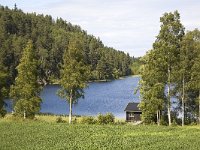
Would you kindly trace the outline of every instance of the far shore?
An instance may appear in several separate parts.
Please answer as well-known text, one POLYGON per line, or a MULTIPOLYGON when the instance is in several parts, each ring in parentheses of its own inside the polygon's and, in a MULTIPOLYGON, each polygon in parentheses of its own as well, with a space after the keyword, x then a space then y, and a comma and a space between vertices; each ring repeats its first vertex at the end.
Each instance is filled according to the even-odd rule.
MULTIPOLYGON (((109 79, 105 80, 107 79, 99 80, 93 80, 89 81, 89 83, 98 82, 110 82, 116 80, 120 80, 124 79, 128 77, 139 77, 142 75, 131 75, 129 76, 124 76, 120 77, 117 79, 109 79)), ((49 85, 59 85, 59 83, 56 79, 55 82, 49 83, 49 85)), ((47 85, 48 85, 48 84, 47 83, 47 85)))

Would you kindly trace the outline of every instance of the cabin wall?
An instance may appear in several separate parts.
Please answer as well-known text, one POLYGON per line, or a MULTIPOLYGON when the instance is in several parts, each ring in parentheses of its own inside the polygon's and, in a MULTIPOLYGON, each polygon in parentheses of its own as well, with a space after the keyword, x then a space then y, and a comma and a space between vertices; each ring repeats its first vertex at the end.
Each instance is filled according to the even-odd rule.
POLYGON ((130 122, 141 121, 141 116, 142 112, 126 112, 126 121, 130 122))

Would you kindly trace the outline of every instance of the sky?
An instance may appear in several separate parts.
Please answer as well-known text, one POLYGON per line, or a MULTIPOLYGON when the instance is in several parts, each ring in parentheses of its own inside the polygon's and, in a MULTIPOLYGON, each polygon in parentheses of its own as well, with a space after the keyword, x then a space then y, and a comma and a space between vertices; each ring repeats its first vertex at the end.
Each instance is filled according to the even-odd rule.
POLYGON ((160 17, 166 12, 173 12, 178 9, 181 17, 181 23, 185 26, 186 31, 190 30, 194 30, 196 28, 200 28, 200 0, 0 0, 0 4, 4 6, 8 6, 9 8, 13 8, 16 2, 18 8, 23 10, 25 12, 35 12, 39 14, 51 15, 55 19, 60 17, 67 21, 80 26, 84 30, 88 33, 100 38, 105 45, 125 52, 130 54, 131 56, 138 57, 145 55, 146 51, 150 50, 154 41, 159 32, 160 28, 160 17))

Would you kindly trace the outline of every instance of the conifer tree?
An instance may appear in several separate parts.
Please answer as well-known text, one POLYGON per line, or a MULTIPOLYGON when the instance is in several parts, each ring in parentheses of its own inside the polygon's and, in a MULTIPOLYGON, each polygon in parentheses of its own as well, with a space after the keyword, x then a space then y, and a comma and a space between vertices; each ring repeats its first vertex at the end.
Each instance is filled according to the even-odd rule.
POLYGON ((35 57, 34 54, 32 41, 29 40, 26 46, 23 51, 22 57, 18 66, 17 65, 17 70, 18 74, 15 80, 15 82, 11 89, 10 95, 14 102, 14 110, 16 114, 24 117, 24 119, 27 117, 34 117, 35 113, 39 112, 40 108, 41 98, 39 97, 39 93, 41 89, 39 84, 37 81, 38 78, 37 73, 37 62, 35 57))

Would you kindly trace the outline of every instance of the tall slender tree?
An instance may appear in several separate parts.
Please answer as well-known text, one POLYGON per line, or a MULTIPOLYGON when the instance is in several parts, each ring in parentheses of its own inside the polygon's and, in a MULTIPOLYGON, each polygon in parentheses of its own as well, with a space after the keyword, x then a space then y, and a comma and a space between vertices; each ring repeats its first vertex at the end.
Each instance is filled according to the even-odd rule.
POLYGON ((155 58, 158 56, 155 50, 152 50, 148 52, 142 60, 144 63, 141 73, 140 90, 141 100, 140 107, 143 113, 142 114, 142 118, 144 122, 149 123, 155 120, 155 116, 157 113, 157 124, 160 125, 161 111, 163 109, 165 101, 165 97, 164 93, 165 85, 163 81, 163 72, 159 71, 158 64, 159 64, 156 60, 155 58))
POLYGON ((194 56, 195 56, 192 61, 193 61, 193 65, 191 69, 191 88, 196 91, 197 94, 198 92, 198 95, 196 95, 196 99, 198 100, 198 121, 200 125, 200 31, 196 29, 197 30, 192 31, 191 33, 193 38, 192 38, 194 42, 193 44, 194 46, 194 56))
POLYGON ((68 45, 68 49, 64 52, 63 61, 62 67, 60 71, 61 78, 60 81, 61 89, 58 91, 58 95, 65 99, 65 100, 69 102, 69 110, 70 108, 69 115, 69 122, 71 125, 72 119, 72 104, 76 103, 77 102, 79 98, 84 96, 84 89, 87 85, 87 83, 89 75, 89 68, 84 62, 84 58, 82 53, 83 43, 80 41, 82 41, 78 35, 77 36, 73 36, 70 40, 68 45))
POLYGON ((181 43, 181 47, 179 57, 179 61, 178 59, 179 64, 177 65, 176 72, 176 77, 174 93, 177 95, 179 100, 180 100, 182 116, 182 126, 184 126, 185 122, 185 115, 186 117, 185 111, 185 107, 188 102, 189 98, 189 94, 191 91, 190 85, 191 81, 191 69, 193 65, 194 61, 192 60, 196 58, 195 49, 196 49, 195 46, 194 36, 193 32, 188 32, 183 38, 182 42, 181 43))
POLYGON ((160 19, 161 24, 161 28, 156 40, 154 44, 153 43, 153 48, 159 55, 160 56, 156 58, 161 62, 160 69, 161 70, 166 73, 165 79, 167 87, 167 102, 168 120, 170 126, 171 124, 171 98, 172 94, 171 92, 172 88, 171 86, 173 82, 174 78, 175 68, 177 66, 180 50, 180 46, 182 39, 184 35, 184 28, 180 21, 180 16, 177 10, 173 13, 165 13, 160 19))
POLYGON ((38 80, 37 71, 37 62, 35 57, 34 54, 32 41, 29 40, 25 48, 24 48, 22 57, 18 66, 17 67, 18 74, 15 80, 15 84, 11 87, 10 95, 13 100, 14 100, 14 110, 16 114, 24 117, 24 119, 27 117, 34 117, 35 113, 39 112, 40 108, 41 98, 39 97, 39 93, 41 89, 40 86, 37 81, 38 80))

